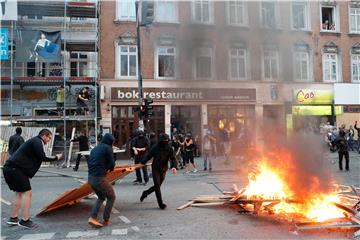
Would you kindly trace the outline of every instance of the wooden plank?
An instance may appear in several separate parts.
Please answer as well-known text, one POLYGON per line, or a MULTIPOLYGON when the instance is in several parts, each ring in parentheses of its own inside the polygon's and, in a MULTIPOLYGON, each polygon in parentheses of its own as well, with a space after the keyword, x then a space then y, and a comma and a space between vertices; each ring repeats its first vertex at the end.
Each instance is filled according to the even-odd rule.
MULTIPOLYGON (((70 162, 72 154, 73 146, 73 142, 71 141, 70 143, 68 156, 66 164, 66 167, 69 168, 70 166, 70 162)), ((74 139, 75 135, 75 128, 72 129, 71 139, 74 139)))
POLYGON ((189 201, 189 202, 177 208, 177 210, 181 210, 186 208, 190 206, 195 202, 193 201, 189 201))
POLYGON ((191 204, 192 207, 196 207, 211 206, 217 206, 227 204, 225 203, 221 203, 218 202, 214 203, 195 203, 191 204))
POLYGON ((337 224, 321 225, 322 224, 318 225, 300 226, 299 227, 296 223, 295 226, 298 229, 296 230, 301 230, 318 229, 325 229, 342 228, 360 228, 360 224, 355 224, 350 223, 346 224, 337 224))
POLYGON ((354 185, 352 185, 350 186, 352 190, 355 194, 356 196, 360 197, 360 192, 356 189, 354 185))

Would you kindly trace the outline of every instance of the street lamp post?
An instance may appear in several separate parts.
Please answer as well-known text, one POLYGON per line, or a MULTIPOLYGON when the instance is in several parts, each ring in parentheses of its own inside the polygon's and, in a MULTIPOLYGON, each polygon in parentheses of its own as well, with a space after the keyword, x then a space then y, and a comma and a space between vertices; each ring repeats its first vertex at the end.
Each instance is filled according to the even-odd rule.
MULTIPOLYGON (((138 62, 137 66, 138 80, 138 92, 139 96, 138 103, 140 109, 142 102, 143 93, 142 95, 142 81, 141 62, 141 50, 140 52, 141 46, 140 29, 139 10, 139 4, 141 4, 141 2, 137 1, 135 2, 136 18, 137 38, 137 56, 138 62)), ((139 129, 144 130, 144 123, 142 117, 142 115, 139 111, 138 115, 139 121, 139 129)))

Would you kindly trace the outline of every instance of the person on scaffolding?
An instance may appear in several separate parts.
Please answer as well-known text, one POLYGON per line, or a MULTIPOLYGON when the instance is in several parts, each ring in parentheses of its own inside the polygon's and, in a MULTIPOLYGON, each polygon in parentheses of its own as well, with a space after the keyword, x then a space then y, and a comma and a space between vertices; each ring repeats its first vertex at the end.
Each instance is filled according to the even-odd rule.
POLYGON ((89 87, 83 87, 78 94, 77 99, 77 104, 76 115, 88 115, 89 113, 89 106, 88 108, 90 98, 89 89, 89 87))

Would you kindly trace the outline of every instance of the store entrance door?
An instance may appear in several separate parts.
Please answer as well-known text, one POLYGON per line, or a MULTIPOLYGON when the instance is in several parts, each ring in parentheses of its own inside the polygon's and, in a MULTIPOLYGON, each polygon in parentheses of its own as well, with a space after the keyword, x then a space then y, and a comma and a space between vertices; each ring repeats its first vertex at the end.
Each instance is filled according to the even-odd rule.
POLYGON ((131 135, 138 126, 138 120, 137 115, 133 113, 133 106, 113 106, 112 109, 112 122, 113 136, 114 134, 115 141, 114 145, 119 148, 121 149, 125 149, 126 151, 126 156, 129 156, 130 143, 131 135))
MULTIPOLYGON (((193 138, 193 139, 199 148, 200 150, 201 144, 201 140, 202 136, 201 131, 201 106, 172 106, 171 109, 171 129, 176 128, 177 128, 178 132, 187 133, 191 133, 193 138)), ((200 153, 196 153, 197 156, 200 153)))

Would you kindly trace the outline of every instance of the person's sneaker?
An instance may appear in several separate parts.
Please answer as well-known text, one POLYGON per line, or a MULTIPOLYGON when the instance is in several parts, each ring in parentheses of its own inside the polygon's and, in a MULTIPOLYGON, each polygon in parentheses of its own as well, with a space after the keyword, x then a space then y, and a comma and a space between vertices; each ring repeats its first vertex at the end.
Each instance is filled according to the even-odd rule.
POLYGON ((193 173, 196 173, 198 170, 195 168, 193 171, 193 173))
POLYGON ((203 171, 207 171, 207 168, 204 168, 203 171))
POLYGON ((78 168, 74 167, 73 170, 74 171, 78 171, 78 168))
POLYGON ((147 182, 141 183, 144 185, 145 186, 149 183, 147 182))
POLYGON ((19 221, 18 217, 10 217, 8 221, 7 222, 8 225, 11 226, 17 226, 19 221))
POLYGON ((144 190, 140 198, 140 201, 143 202, 143 201, 147 196, 145 192, 144 190))
POLYGON ((159 204, 159 208, 163 210, 167 207, 167 205, 163 203, 161 204, 159 204))
POLYGON ((191 173, 190 172, 190 171, 186 171, 185 174, 191 173))
POLYGON ((111 221, 109 220, 105 220, 102 222, 103 226, 107 226, 111 225, 111 221))
POLYGON ((212 171, 212 168, 210 168, 209 171, 212 171))
POLYGON ((26 220, 21 219, 18 223, 18 226, 21 226, 27 228, 34 228, 38 227, 38 225, 34 223, 34 222, 29 219, 25 221, 26 220))
POLYGON ((96 228, 100 228, 103 227, 103 224, 101 223, 95 218, 90 217, 88 220, 88 223, 92 226, 96 228))

